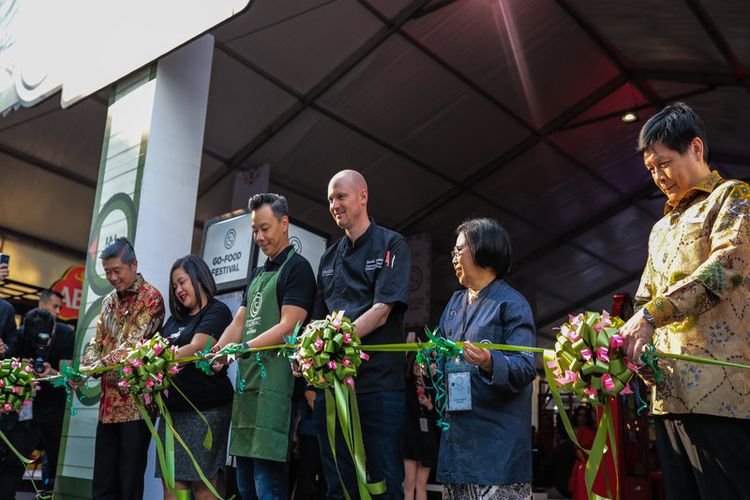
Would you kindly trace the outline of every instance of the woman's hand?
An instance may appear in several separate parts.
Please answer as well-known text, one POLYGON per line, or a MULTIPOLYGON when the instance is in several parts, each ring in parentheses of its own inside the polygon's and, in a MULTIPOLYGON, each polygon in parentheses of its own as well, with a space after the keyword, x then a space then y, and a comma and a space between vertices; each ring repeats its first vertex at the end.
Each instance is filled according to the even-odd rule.
POLYGON ((489 350, 475 346, 472 342, 466 341, 463 346, 464 354, 464 359, 469 363, 477 366, 485 372, 491 375, 492 371, 492 357, 489 350))

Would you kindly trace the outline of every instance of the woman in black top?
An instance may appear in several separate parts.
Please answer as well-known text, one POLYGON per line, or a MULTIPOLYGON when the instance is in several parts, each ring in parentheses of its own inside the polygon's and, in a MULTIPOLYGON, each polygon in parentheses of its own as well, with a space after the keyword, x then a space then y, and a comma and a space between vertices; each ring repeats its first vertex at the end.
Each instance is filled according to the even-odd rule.
MULTIPOLYGON (((173 380, 175 388, 170 389, 166 402, 176 430, 185 441, 205 475, 215 487, 218 471, 226 461, 226 447, 233 395, 233 389, 225 368, 210 377, 197 369, 195 363, 185 363, 173 380), (191 406, 190 402, 201 411, 208 421, 213 435, 213 443, 211 451, 204 448, 202 443, 207 431, 206 425, 191 406), (180 390, 191 402, 186 401, 176 388, 180 390)), ((199 258, 190 255, 177 260, 172 267, 169 300, 171 316, 162 330, 162 335, 170 344, 178 347, 177 358, 191 356, 216 342, 233 318, 228 307, 214 298, 216 284, 205 262, 199 258)), ((193 498, 202 500, 215 498, 201 481, 193 464, 181 446, 175 446, 175 483, 177 489, 192 490, 193 498)), ((165 424, 162 418, 158 430, 163 437, 165 424)), ((164 489, 164 499, 177 498, 164 489)), ((157 463, 156 477, 163 477, 157 463)))

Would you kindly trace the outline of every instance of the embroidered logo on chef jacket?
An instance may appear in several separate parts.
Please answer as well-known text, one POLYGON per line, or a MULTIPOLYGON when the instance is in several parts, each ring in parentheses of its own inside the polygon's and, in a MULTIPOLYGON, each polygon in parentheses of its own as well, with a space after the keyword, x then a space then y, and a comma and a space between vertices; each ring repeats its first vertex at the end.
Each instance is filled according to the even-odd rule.
POLYGON ((384 263, 384 259, 382 258, 376 258, 374 259, 369 259, 366 261, 364 270, 367 272, 368 271, 373 271, 377 269, 381 269, 382 268, 384 263))

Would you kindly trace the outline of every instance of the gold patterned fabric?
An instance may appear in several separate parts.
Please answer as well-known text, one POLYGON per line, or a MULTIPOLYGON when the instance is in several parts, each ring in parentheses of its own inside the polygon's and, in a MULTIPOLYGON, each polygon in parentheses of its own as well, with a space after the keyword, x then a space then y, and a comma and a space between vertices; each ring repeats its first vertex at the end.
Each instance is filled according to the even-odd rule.
MULTIPOLYGON (((676 203, 665 205, 665 216, 654 225, 649 240, 649 256, 636 297, 636 306, 645 306, 656 322, 655 348, 664 352, 694 355, 732 362, 750 363, 750 220, 750 186, 744 182, 724 179, 716 172, 712 172, 676 203)), ((658 361, 665 378, 654 387, 653 413, 697 413, 750 419, 750 371, 699 364, 662 358, 658 361)))
MULTIPOLYGON (((129 349, 133 347, 138 340, 151 337, 161 329, 164 316, 164 304, 160 292, 139 275, 135 282, 121 294, 113 290, 103 299, 101 311, 96 327, 96 333, 85 350, 81 364, 90 367, 99 367, 121 362, 129 349)), ((118 423, 138 420, 142 418, 127 391, 121 391, 117 386, 117 374, 111 371, 105 373, 101 379, 102 394, 99 410, 99 420, 103 423, 118 423)))

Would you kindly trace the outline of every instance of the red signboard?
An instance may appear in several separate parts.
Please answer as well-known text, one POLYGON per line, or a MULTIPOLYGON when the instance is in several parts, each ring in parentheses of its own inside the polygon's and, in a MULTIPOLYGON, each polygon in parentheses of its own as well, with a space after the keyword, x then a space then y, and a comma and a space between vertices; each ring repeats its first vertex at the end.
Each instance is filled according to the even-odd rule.
POLYGON ((82 295, 85 265, 77 265, 68 268, 62 277, 52 285, 51 289, 60 293, 63 298, 62 308, 58 316, 60 320, 66 321, 78 318, 82 295))

